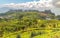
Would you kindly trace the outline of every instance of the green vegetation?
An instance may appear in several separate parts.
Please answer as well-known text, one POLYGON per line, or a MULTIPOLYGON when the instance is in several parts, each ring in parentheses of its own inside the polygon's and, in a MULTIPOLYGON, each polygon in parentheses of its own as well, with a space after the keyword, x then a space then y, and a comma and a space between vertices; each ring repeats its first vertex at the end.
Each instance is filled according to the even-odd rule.
MULTIPOLYGON (((45 13, 46 11, 42 13, 43 12, 33 11, 18 11, 14 10, 16 11, 8 11, 8 12, 1 15, 0 16, 0 37, 3 38, 59 38, 60 34, 60 20, 58 20, 54 19, 58 16, 56 16, 52 13, 51 12, 47 13, 45 13), (3 16, 2 17, 2 15, 3 15, 3 16)), ((49 9, 49 11, 50 11, 50 10, 49 9)))

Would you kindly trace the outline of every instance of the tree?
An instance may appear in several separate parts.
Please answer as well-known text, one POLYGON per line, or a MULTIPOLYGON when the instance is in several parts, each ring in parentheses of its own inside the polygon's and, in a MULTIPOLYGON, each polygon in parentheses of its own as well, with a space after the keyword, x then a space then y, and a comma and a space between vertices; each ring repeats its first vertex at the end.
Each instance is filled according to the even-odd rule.
POLYGON ((18 34, 16 38, 21 38, 19 34, 18 34))
POLYGON ((56 19, 60 20, 60 15, 58 15, 57 14, 56 19))

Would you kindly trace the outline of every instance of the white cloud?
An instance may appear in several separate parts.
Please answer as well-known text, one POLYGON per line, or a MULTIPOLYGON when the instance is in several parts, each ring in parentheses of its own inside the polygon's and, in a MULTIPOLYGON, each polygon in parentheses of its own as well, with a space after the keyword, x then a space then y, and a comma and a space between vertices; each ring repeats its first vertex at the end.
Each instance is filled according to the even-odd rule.
POLYGON ((60 1, 56 1, 58 2, 55 2, 55 7, 60 8, 60 1))
POLYGON ((52 0, 46 0, 48 1, 44 0, 39 0, 41 1, 36 1, 23 3, 14 4, 16 3, 5 4, 2 6, 13 8, 23 8, 21 9, 25 8, 29 8, 27 9, 33 8, 37 8, 35 9, 42 8, 49 8, 53 7, 52 2, 51 4, 52 0))
POLYGON ((60 5, 60 1, 59 1, 55 3, 58 5, 60 5))
POLYGON ((26 2, 26 3, 18 3, 17 5, 16 3, 4 4, 3 5, 0 5, 0 12, 1 12, 1 10, 2 10, 3 13, 3 10, 5 11, 5 9, 3 9, 3 10, 1 9, 2 7, 6 7, 7 9, 11 9, 12 8, 12 9, 35 9, 35 10, 40 10, 41 11, 41 10, 51 9, 53 12, 57 14, 60 14, 60 0, 40 0, 40 1, 37 1, 36 0, 31 2, 26 2), (59 7, 59 9, 55 9, 59 7), (59 11, 58 10, 59 10, 59 11))

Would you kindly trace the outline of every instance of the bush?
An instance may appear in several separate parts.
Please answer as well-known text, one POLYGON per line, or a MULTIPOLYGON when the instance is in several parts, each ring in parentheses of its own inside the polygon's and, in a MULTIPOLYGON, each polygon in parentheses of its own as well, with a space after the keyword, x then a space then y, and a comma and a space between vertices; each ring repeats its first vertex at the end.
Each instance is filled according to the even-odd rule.
POLYGON ((18 34, 16 38, 21 38, 19 34, 18 34))

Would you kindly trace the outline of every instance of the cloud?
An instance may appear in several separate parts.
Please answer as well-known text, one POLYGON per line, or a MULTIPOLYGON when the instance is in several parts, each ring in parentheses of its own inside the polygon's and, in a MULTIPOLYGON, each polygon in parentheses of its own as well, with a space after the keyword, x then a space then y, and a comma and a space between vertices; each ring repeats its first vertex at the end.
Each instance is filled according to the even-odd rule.
POLYGON ((56 4, 60 5, 60 1, 56 3, 56 4))
POLYGON ((60 0, 42 0, 36 1, 38 0, 34 0, 30 2, 20 3, 13 3, 0 5, 0 8, 3 8, 1 9, 0 10, 4 11, 2 10, 6 11, 4 10, 8 9, 6 10, 11 9, 24 9, 22 10, 27 9, 31 9, 38 10, 42 11, 41 10, 51 9, 54 13, 59 14, 60 14, 60 0), (3 9, 4 6, 5 9, 3 9), (58 10, 59 10, 59 11, 58 12, 58 10))
POLYGON ((56 7, 59 7, 60 9, 60 1, 59 1, 55 3, 56 7))
POLYGON ((46 8, 52 8, 53 6, 51 2, 53 1, 51 0, 46 0, 48 1, 44 0, 39 0, 41 1, 35 1, 31 2, 21 3, 16 4, 14 3, 7 4, 3 4, 3 7, 6 7, 19 9, 19 8, 22 9, 32 9, 33 7, 33 9, 46 8))
POLYGON ((60 8, 60 0, 53 0, 52 4, 54 4, 52 5, 56 7, 54 8, 60 8))

